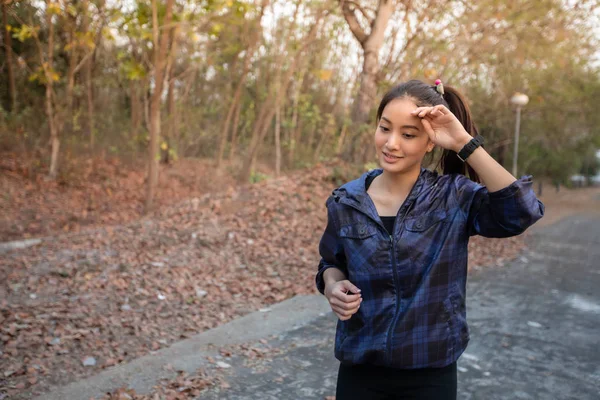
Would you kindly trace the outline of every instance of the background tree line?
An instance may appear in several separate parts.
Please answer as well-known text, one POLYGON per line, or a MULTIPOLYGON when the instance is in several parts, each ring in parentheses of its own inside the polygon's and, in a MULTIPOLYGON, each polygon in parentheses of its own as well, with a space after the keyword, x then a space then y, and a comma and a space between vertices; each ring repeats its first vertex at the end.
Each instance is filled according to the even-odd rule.
POLYGON ((531 102, 523 109, 519 171, 560 182, 577 172, 595 173, 595 152, 600 146, 600 116, 595 109, 600 100, 598 37, 599 13, 596 1, 522 0, 437 1, 389 0, 334 1, 312 0, 150 0, 142 1, 74 0, 2 1, 0 151, 16 152, 32 161, 30 167, 55 179, 61 175, 61 162, 70 157, 104 153, 148 161, 147 208, 151 207, 160 163, 183 157, 213 158, 215 169, 236 174, 243 183, 256 178, 257 162, 269 164, 276 174, 337 157, 360 165, 373 160, 371 138, 377 101, 389 87, 400 81, 415 78, 433 82, 438 77, 466 92, 489 151, 507 167, 511 163, 515 114, 509 99, 515 91, 527 93, 531 102))

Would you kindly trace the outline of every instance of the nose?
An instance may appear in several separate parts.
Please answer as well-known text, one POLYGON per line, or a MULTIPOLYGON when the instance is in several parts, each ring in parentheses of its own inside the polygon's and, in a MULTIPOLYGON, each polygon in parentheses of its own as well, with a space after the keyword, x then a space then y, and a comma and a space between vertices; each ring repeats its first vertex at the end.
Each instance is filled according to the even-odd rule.
POLYGON ((387 143, 386 141, 386 146, 390 151, 398 150, 400 145, 400 140, 399 136, 396 133, 392 133, 389 137, 387 143))

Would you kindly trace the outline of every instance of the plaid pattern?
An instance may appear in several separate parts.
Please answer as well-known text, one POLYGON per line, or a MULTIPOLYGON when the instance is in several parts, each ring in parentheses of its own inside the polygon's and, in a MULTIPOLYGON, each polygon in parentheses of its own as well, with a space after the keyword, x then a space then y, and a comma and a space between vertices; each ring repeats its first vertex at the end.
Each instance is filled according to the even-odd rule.
POLYGON ((351 282, 361 289, 363 300, 359 311, 346 321, 338 321, 335 343, 335 356, 344 363, 353 364, 365 363, 401 368, 443 367, 457 360, 465 349, 469 340, 469 329, 466 321, 465 294, 467 274, 467 245, 470 236, 477 234, 489 237, 506 237, 518 235, 543 216, 544 206, 533 194, 531 176, 523 177, 500 191, 489 193, 486 188, 461 175, 442 175, 423 169, 411 192, 398 212, 392 237, 387 233, 365 188, 366 181, 382 173, 382 169, 375 169, 337 189, 327 201, 328 222, 319 246, 321 257, 316 278, 316 285, 320 293, 324 291, 323 271, 333 266, 343 271, 351 282))

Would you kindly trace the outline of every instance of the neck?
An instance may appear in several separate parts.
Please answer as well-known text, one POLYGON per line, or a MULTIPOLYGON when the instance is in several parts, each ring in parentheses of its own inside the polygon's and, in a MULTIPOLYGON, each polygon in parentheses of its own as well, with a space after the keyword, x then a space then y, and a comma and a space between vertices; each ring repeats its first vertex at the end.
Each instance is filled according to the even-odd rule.
POLYGON ((379 177, 380 183, 380 187, 391 195, 394 196, 401 196, 406 197, 416 182, 420 174, 420 167, 409 171, 398 173, 392 173, 385 170, 383 172, 379 177))

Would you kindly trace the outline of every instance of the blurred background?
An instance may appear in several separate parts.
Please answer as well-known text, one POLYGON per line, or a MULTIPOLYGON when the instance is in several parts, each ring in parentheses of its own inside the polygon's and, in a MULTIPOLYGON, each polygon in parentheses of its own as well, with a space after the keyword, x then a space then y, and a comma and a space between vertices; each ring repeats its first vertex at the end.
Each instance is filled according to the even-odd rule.
MULTIPOLYGON (((27 366, 54 346, 64 346, 63 359, 52 359, 62 369, 75 371, 67 380, 125 361, 295 294, 314 292, 312 278, 318 261, 317 244, 325 219, 324 203, 331 189, 376 166, 372 145, 376 108, 382 95, 393 85, 412 78, 432 83, 438 79, 465 92, 488 151, 515 175, 533 174, 542 200, 577 208, 576 197, 592 208, 593 185, 600 185, 600 9, 597 0, 357 1, 275 0, 157 0, 153 1, 79 0, 2 1, 0 61, 0 241, 24 247, 41 242, 26 239, 52 238, 52 242, 1 259, 0 324, 13 327, 2 336, 4 380, 23 389, 53 382, 50 364, 30 371, 27 366), (34 317, 74 296, 81 302, 67 307, 81 319, 51 328, 34 317), (80 330, 92 329, 100 337, 109 325, 118 331, 83 345, 80 330), (128 353, 119 342, 108 345, 117 333, 132 339, 128 353), (186 317, 166 329, 159 318, 186 317), (135 303, 149 314, 128 315, 135 303), (110 312, 127 314, 111 322, 110 312)), ((473 266, 512 257, 524 246, 519 238, 498 242, 477 242, 473 266)))
MULTIPOLYGON (((594 111, 600 95, 599 11, 597 1, 387 1, 106 1, 2 1, 2 63, 0 131, 1 170, 16 180, 4 180, 3 185, 17 184, 14 197, 24 188, 20 179, 53 181, 76 194, 78 187, 100 184, 106 190, 81 192, 85 213, 71 216, 84 224, 101 208, 113 208, 98 197, 119 196, 117 191, 130 190, 131 212, 138 215, 152 209, 154 199, 165 205, 180 190, 206 192, 209 185, 253 182, 336 159, 362 168, 373 159, 370 143, 378 100, 394 84, 412 78, 433 82, 437 78, 466 92, 489 152, 510 170, 518 160, 518 174, 534 174, 537 180, 557 185, 597 183, 600 115, 594 111), (113 170, 123 174, 143 173, 142 180, 109 186, 106 181, 119 181, 113 170), (519 144, 515 154, 516 110, 521 110, 519 144), (516 93, 525 94, 525 105, 511 102, 516 93)), ((3 227, 1 236, 42 233, 45 229, 36 225, 3 227)), ((58 227, 70 230, 78 226, 63 220, 58 227)), ((0 200, 10 209, 12 194, 0 200)))

